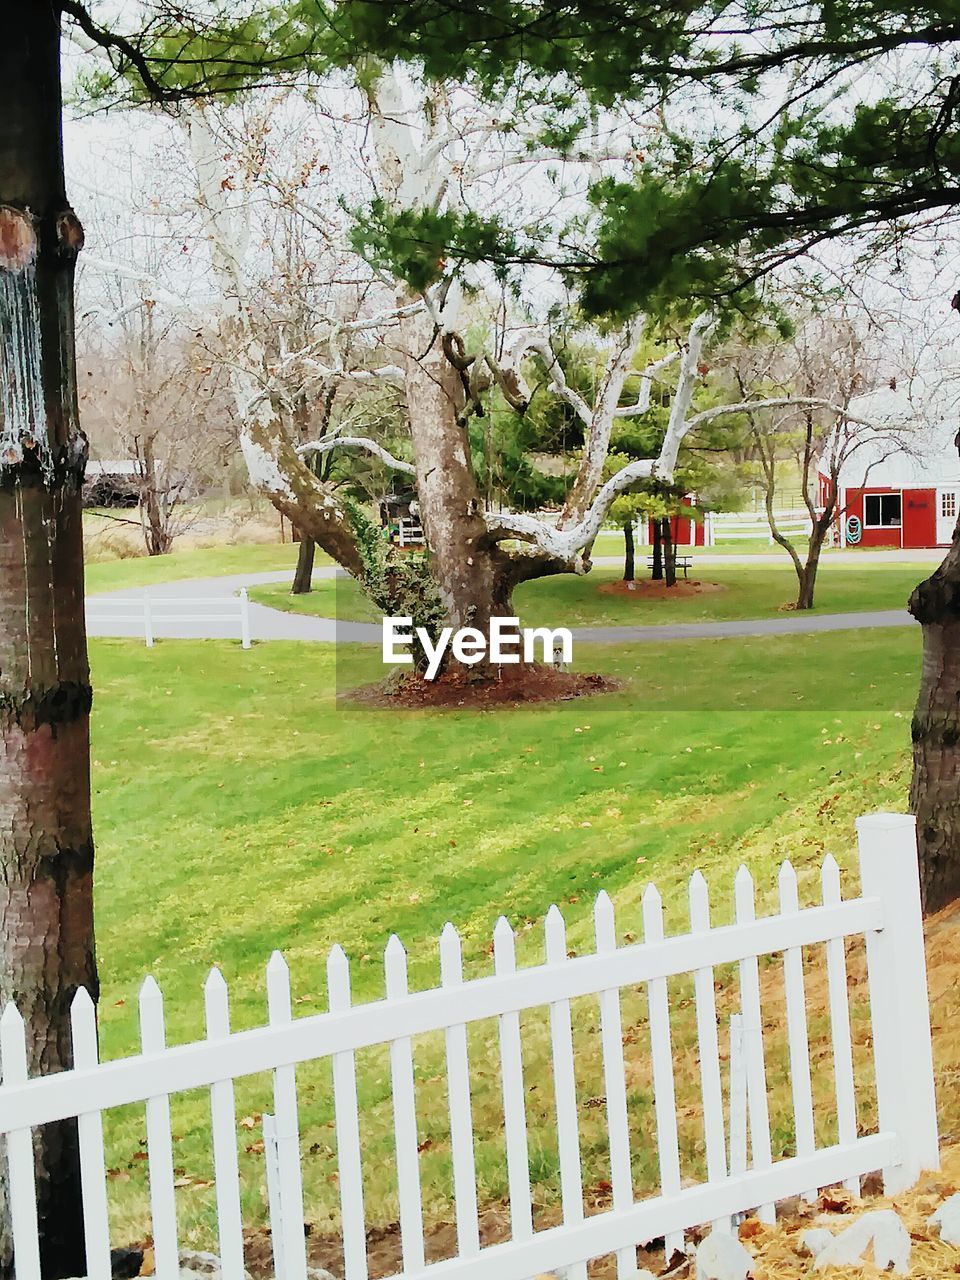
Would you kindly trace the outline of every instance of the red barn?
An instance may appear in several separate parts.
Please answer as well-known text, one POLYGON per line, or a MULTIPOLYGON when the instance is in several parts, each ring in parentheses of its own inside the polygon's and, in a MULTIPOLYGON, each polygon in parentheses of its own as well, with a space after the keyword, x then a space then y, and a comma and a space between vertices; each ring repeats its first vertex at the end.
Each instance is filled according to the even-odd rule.
MULTIPOLYGON (((885 388, 857 398, 850 406, 857 415, 877 424, 875 428, 856 428, 856 436, 849 439, 839 474, 838 514, 836 529, 839 545, 848 547, 933 548, 950 544, 960 510, 960 454, 956 443, 960 416, 951 415, 934 422, 924 418, 922 409, 913 405, 905 393, 885 388)), ((819 478, 819 503, 823 505, 829 492, 829 478, 822 463, 819 478)))
MULTIPOLYGON (((670 517, 671 534, 675 546, 708 546, 713 545, 712 531, 710 527, 710 512, 703 512, 700 520, 679 514, 670 517)), ((684 507, 693 508, 698 506, 697 495, 692 494, 683 496, 682 503, 684 507)), ((648 521, 647 538, 648 546, 654 541, 653 520, 648 521)))

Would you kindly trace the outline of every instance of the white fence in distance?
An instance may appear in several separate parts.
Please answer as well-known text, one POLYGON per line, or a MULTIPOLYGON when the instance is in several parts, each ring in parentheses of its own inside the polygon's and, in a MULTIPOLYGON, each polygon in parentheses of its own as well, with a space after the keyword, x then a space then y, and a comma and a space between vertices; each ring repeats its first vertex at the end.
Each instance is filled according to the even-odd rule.
MULTIPOLYGON (((766 540, 771 546, 774 542, 766 516, 762 513, 744 512, 711 512, 711 522, 714 542, 737 540, 766 540)), ((774 513, 778 529, 787 537, 809 537, 812 531, 812 522, 808 511, 804 509, 785 510, 774 513)))
POLYGON ((460 937, 449 923, 440 937, 440 986, 410 993, 405 949, 394 936, 385 950, 385 999, 353 1005, 347 956, 334 946, 327 963, 329 1012, 293 1019, 288 968, 277 952, 267 967, 268 1026, 231 1033, 227 985, 215 969, 205 983, 206 1039, 167 1048, 161 989, 148 977, 140 993, 141 1055, 98 1063, 94 1005, 81 990, 72 1007, 75 1067, 57 1075, 28 1079, 25 1023, 13 1004, 0 1017, 0 1133, 6 1134, 17 1280, 40 1278, 32 1129, 48 1122, 78 1117, 88 1277, 109 1280, 111 1263, 102 1114, 112 1107, 144 1104, 157 1280, 177 1280, 179 1250, 170 1097, 185 1090, 208 1089, 219 1242, 225 1280, 242 1280, 244 1253, 234 1080, 256 1073, 273 1073, 274 1113, 264 1117, 265 1176, 278 1277, 305 1280, 306 1256, 296 1073, 298 1064, 330 1058, 345 1280, 367 1280, 364 1154, 358 1105, 358 1053, 388 1045, 403 1275, 455 1280, 519 1280, 559 1268, 583 1278, 588 1260, 614 1254, 622 1280, 636 1272, 636 1245, 665 1235, 668 1250, 682 1246, 685 1231, 704 1222, 730 1231, 731 1216, 756 1208, 768 1220, 779 1200, 841 1181, 856 1188, 862 1175, 881 1169, 888 1193, 904 1188, 939 1160, 914 819, 881 813, 858 819, 862 896, 843 901, 836 862, 825 859, 820 905, 800 909, 796 875, 788 862, 779 871, 779 913, 757 919, 753 883, 744 867, 735 878, 735 923, 711 928, 708 887, 699 872, 689 881, 690 932, 665 937, 662 902, 653 886, 642 897, 644 942, 618 946, 612 903, 604 893, 595 901, 595 951, 569 958, 564 920, 555 906, 546 917, 544 963, 518 969, 513 930, 502 917, 493 934, 493 974, 464 981, 460 937), (413 1038, 429 1031, 444 1035, 457 1254, 441 1261, 426 1261, 413 1038), (563 1222, 535 1231, 532 1210, 522 1013, 547 1007, 563 1222), (597 999, 612 1190, 610 1208, 586 1214, 581 1173, 580 1117, 571 1000, 597 999), (660 1192, 637 1199, 632 1178, 622 988, 646 988, 660 1192), (668 979, 693 973, 707 1181, 681 1179, 668 979), (471 1092, 474 1069, 500 1074, 511 1231, 509 1239, 481 1247, 471 1092), (782 957, 796 1154, 783 1157, 772 1151, 758 963, 772 954, 782 957), (817 1148, 808 1033, 804 948, 825 947, 838 1141, 817 1148), (865 936, 878 1121, 875 1133, 858 1134, 844 943, 865 936), (714 969, 739 966, 739 1008, 732 1046, 743 1065, 733 1080, 730 1135, 725 1130, 714 969), (466 1027, 482 1019, 496 1023, 496 1063, 471 1061, 466 1027))
POLYGON ((135 624, 137 635, 142 635, 147 647, 153 647, 158 631, 162 631, 165 624, 178 623, 223 625, 233 630, 240 640, 243 649, 251 649, 251 635, 248 590, 242 587, 235 596, 202 596, 198 608, 186 608, 197 598, 157 596, 146 588, 139 597, 131 595, 99 595, 88 598, 87 608, 90 613, 111 621, 135 624))

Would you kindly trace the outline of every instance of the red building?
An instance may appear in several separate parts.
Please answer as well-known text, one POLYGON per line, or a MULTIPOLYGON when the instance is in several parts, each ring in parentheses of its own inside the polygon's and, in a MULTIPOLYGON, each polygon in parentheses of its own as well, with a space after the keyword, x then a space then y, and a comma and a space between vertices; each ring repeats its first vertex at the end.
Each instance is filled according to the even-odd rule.
MULTIPOLYGON (((837 541, 845 547, 933 548, 950 544, 960 510, 960 457, 956 442, 959 419, 951 418, 934 423, 923 420, 904 394, 884 388, 854 401, 857 414, 878 424, 876 429, 861 428, 847 451, 838 477, 837 541), (884 422, 907 423, 912 417, 913 425, 904 428, 899 438, 883 428, 884 422)), ((830 481, 822 467, 818 480, 820 505, 826 503, 830 481)))
MULTIPOLYGON (((675 546, 712 546, 713 542, 710 513, 702 511, 700 520, 680 514, 670 517, 672 539, 675 546)), ((695 509, 698 505, 696 495, 686 495, 682 500, 682 506, 695 509)), ((653 520, 648 520, 647 539, 648 546, 654 541, 653 520)))

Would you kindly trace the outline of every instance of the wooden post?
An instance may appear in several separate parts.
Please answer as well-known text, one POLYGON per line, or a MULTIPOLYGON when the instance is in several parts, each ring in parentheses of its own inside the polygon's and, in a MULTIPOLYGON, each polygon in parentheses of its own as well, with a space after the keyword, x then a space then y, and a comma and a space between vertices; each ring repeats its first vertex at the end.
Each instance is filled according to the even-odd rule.
POLYGON ((896 1133, 900 1150, 899 1164, 883 1170, 885 1192, 892 1195, 913 1185, 923 1170, 940 1168, 931 1040, 919 882, 915 821, 912 815, 879 813, 857 818, 862 893, 865 898, 876 897, 882 902, 883 928, 866 934, 868 976, 872 1016, 879 1131, 896 1133))

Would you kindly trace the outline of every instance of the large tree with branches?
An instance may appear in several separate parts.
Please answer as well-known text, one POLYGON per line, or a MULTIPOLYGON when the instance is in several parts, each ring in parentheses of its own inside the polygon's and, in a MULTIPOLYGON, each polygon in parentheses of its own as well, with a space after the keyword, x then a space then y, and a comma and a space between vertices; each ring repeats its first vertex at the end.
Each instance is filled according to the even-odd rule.
MULTIPOLYGON (((494 0, 421 0, 399 7, 373 0, 351 0, 337 12, 337 30, 356 46, 409 59, 436 75, 464 65, 491 90, 518 69, 571 79, 601 103, 653 95, 679 125, 652 168, 628 182, 604 179, 594 187, 600 227, 588 244, 567 243, 555 261, 582 283, 587 305, 606 312, 678 294, 728 300, 762 277, 825 242, 842 238, 894 247, 919 224, 934 222, 946 236, 960 202, 960 27, 952 5, 815 4, 799 13, 789 0, 764 0, 683 7, 666 16, 657 6, 616 3, 599 10, 586 0, 561 5, 494 0)), ((912 595, 908 607, 923 627, 923 675, 912 726, 915 762, 910 802, 918 820, 924 905, 934 911, 960 894, 960 529, 943 563, 912 595)), ((544 246, 534 236, 502 239, 497 253, 502 262, 543 258, 544 246)), ((448 226, 449 245, 469 254, 476 227, 448 226)), ((942 296, 960 307, 956 275, 951 266, 943 275, 942 296)))

